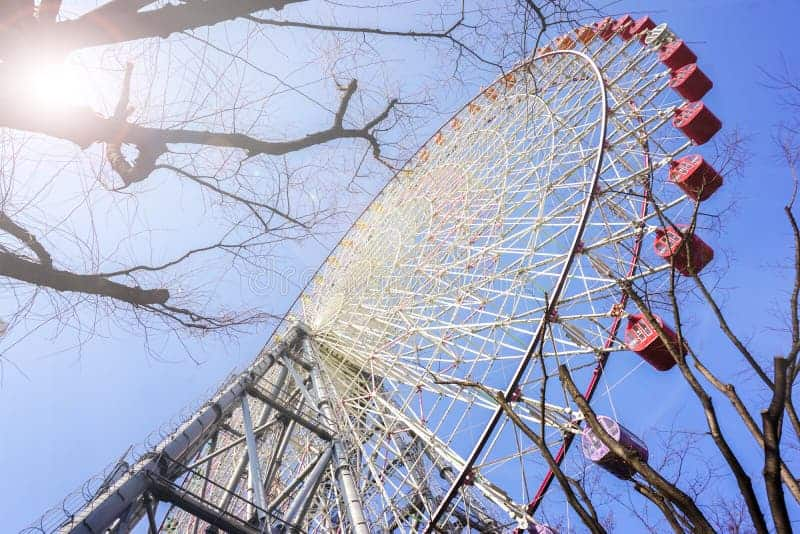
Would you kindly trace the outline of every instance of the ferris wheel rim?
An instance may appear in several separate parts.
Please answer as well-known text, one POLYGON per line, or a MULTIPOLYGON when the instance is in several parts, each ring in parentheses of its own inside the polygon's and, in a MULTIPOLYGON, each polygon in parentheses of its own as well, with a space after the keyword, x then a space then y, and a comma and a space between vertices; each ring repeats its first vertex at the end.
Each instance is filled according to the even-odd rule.
MULTIPOLYGON (((600 355, 589 382, 581 395, 590 404, 602 377, 611 354, 610 350, 600 355)), ((531 515, 536 512, 555 476, 553 468, 548 468, 534 496, 528 504, 526 511, 531 515)), ((650 192, 653 170, 652 160, 649 151, 649 143, 645 140, 645 161, 648 168, 648 179, 644 187, 644 193, 641 204, 641 216, 645 217, 651 200, 650 192)), ((554 457, 556 467, 560 467, 575 438, 576 434, 568 434, 560 446, 554 457)), ((639 262, 644 235, 638 235, 636 239, 630 260, 628 273, 629 277, 635 270, 639 262)), ((607 348, 617 336, 622 323, 622 316, 613 318, 606 341, 607 348)), ((623 291, 619 303, 622 308, 626 306, 628 299, 628 294, 623 291)), ((520 532, 518 528, 515 534, 520 532)))
MULTIPOLYGON (((602 169, 607 131, 608 108, 606 83, 601 70, 593 58, 582 52, 568 49, 554 51, 538 55, 513 70, 518 70, 544 58, 563 54, 575 56, 587 62, 592 69, 599 85, 601 106, 600 129, 600 137, 595 158, 591 185, 585 200, 576 232, 558 279, 534 334, 503 395, 506 400, 510 398, 527 368, 537 347, 541 343, 549 316, 556 304, 567 279, 580 244, 581 238, 594 203, 595 193, 602 169)), ((431 533, 460 488, 464 484, 464 480, 496 428, 504 411, 503 406, 498 405, 490 417, 472 451, 466 459, 466 463, 439 503, 424 530, 425 534, 431 533)))

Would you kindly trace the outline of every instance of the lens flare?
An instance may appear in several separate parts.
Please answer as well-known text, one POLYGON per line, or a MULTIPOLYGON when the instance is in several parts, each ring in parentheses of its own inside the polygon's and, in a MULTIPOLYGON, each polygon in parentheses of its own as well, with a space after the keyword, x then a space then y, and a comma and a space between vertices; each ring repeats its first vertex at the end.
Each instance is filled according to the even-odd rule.
POLYGON ((42 63, 33 64, 23 72, 20 81, 20 87, 24 95, 33 104, 46 110, 86 104, 87 89, 84 78, 75 67, 65 63, 42 63))

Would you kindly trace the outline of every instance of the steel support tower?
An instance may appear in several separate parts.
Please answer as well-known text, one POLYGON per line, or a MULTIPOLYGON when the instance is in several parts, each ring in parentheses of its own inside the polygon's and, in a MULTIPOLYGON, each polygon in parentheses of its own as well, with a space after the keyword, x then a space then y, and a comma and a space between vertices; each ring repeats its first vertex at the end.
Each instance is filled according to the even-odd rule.
MULTIPOLYGON (((74 534, 125 533, 145 519, 150 532, 232 533, 243 534, 319 531, 366 534, 371 531, 365 518, 363 498, 369 498, 367 476, 357 458, 347 455, 353 446, 341 430, 343 425, 363 426, 364 438, 381 428, 366 421, 348 420, 332 396, 333 385, 320 371, 320 350, 304 325, 297 323, 273 349, 262 353, 247 370, 223 389, 153 451, 113 479, 81 511, 63 524, 60 531, 74 534), (166 512, 156 513, 158 505, 168 505, 166 512)), ((420 423, 408 420, 406 433, 395 438, 400 452, 386 472, 403 464, 408 471, 417 471, 423 481, 426 465, 438 465, 443 481, 452 478, 451 461, 442 459, 448 450, 414 432, 420 423)), ((421 483, 405 508, 396 510, 395 524, 402 526, 426 504, 437 501, 433 493, 442 490, 421 483)), ((453 529, 471 524, 487 531, 500 528, 488 514, 480 514, 473 506, 470 518, 464 509, 454 513, 453 529)), ((376 379, 362 374, 361 380, 376 379)))

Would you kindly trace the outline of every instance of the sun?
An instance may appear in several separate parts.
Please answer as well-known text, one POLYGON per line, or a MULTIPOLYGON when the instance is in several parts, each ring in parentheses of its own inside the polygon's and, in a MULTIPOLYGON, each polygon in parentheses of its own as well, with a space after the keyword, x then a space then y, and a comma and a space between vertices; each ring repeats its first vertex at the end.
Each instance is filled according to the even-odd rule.
POLYGON ((33 62, 23 69, 19 81, 21 94, 34 105, 44 110, 60 109, 73 106, 85 105, 87 101, 88 87, 86 83, 86 77, 81 75, 77 67, 66 62, 33 62))

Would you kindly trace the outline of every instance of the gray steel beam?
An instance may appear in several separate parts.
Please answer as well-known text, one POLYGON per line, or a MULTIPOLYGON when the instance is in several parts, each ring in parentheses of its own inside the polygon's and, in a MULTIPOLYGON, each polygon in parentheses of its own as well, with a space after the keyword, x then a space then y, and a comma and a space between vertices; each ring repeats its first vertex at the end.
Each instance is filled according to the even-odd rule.
MULTIPOLYGON (((208 459, 204 466, 203 484, 200 497, 205 499, 209 484, 209 478, 208 478, 212 466, 213 458, 208 458, 208 459)), ((210 449, 214 450, 218 441, 219 436, 219 432, 216 432, 211 439, 210 445, 210 449)), ((200 521, 195 521, 193 532, 192 534, 198 534, 200 521)), ((192 470, 192 467, 188 468, 192 470)))
POLYGON ((260 534, 262 530, 216 508, 212 508, 208 503, 193 494, 175 487, 170 483, 154 476, 152 482, 153 493, 161 500, 172 503, 179 508, 209 524, 214 526, 230 534, 260 534))
POLYGON ((325 440, 329 440, 333 437, 330 431, 299 415, 293 410, 287 408, 255 387, 247 389, 248 394, 269 405, 284 416, 316 434, 321 438, 325 440))
POLYGON ((267 512, 271 514, 282 503, 284 499, 300 485, 308 474, 313 470, 317 463, 309 463, 294 479, 294 480, 285 487, 282 492, 271 501, 267 508, 267 512))
POLYGON ((273 480, 281 466, 283 458, 283 455, 287 447, 294 429, 295 421, 288 420, 283 426, 279 441, 279 446, 273 450, 270 460, 267 474, 264 482, 266 491, 270 488, 273 480))
MULTIPOLYGON (((243 436, 219 448, 212 447, 212 451, 200 458, 195 460, 192 464, 186 467, 186 471, 194 470, 200 466, 208 463, 216 457, 225 452, 245 442, 246 438, 243 436)), ((254 435, 259 436, 273 425, 279 421, 279 418, 272 418, 270 421, 258 426, 254 430, 254 435)))
MULTIPOLYGON (((333 437, 332 442, 334 468, 337 484, 345 504, 345 508, 350 524, 350 532, 357 534, 369 534, 369 528, 363 512, 363 508, 353 475, 347 460, 345 448, 338 437, 333 437)), ((309 371, 313 388, 316 394, 319 409, 332 427, 336 428, 337 424, 327 387, 321 375, 318 364, 309 371)), ((319 361, 315 357, 315 351, 311 339, 305 335, 302 340, 304 351, 312 361, 319 361)))
POLYGON ((284 517, 288 523, 299 525, 301 524, 307 511, 313 496, 322 478, 323 473, 329 462, 332 454, 332 447, 328 447, 318 459, 312 471, 308 476, 301 489, 295 497, 289 507, 284 517))
POLYGON ((158 534, 158 527, 156 521, 155 510, 153 506, 153 500, 152 496, 148 493, 146 493, 143 498, 145 503, 147 516, 148 520, 148 534, 158 534))
POLYGON ((248 464, 248 489, 252 496, 251 500, 256 504, 256 514, 260 520, 264 520, 266 516, 264 509, 266 505, 264 501, 262 477, 257 445, 248 403, 246 394, 241 399, 243 424, 245 433, 247 450, 248 464))

